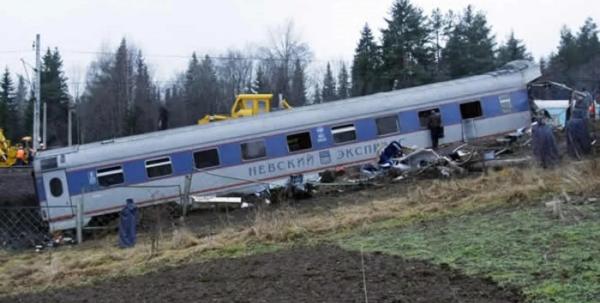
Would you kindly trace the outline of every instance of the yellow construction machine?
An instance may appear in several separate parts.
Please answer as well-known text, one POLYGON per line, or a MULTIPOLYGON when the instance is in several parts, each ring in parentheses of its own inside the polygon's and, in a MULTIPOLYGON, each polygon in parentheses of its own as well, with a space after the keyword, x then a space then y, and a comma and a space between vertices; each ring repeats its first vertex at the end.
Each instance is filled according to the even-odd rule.
POLYGON ((29 143, 32 139, 30 137, 26 137, 22 138, 23 145, 16 146, 12 146, 10 140, 6 139, 4 135, 4 130, 0 127, 0 168, 4 168, 14 166, 17 162, 17 155, 19 148, 23 148, 25 154, 24 161, 26 165, 29 151, 29 143))
MULTIPOLYGON (((214 122, 227 120, 258 115, 270 112, 271 110, 271 101, 273 97, 273 94, 239 94, 236 98, 231 110, 231 115, 207 115, 201 119, 198 120, 198 124, 206 124, 214 122)), ((280 109, 290 109, 292 108, 285 99, 281 99, 279 106, 280 109)))

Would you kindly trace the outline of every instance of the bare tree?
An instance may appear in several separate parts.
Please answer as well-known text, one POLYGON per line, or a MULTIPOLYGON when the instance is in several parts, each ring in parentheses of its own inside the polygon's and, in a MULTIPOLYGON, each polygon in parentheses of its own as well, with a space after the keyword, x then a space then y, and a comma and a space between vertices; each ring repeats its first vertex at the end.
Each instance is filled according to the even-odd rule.
POLYGON ((268 46, 260 48, 259 50, 263 64, 263 68, 266 75, 270 75, 269 84, 270 82, 273 93, 277 94, 281 93, 285 96, 289 95, 291 79, 293 74, 295 61, 298 60, 302 65, 306 65, 312 59, 312 54, 307 43, 303 42, 298 34, 292 21, 288 21, 282 26, 270 31, 268 46))
POLYGON ((217 72, 220 79, 221 79, 224 99, 218 104, 218 111, 223 112, 227 112, 232 104, 234 98, 237 94, 250 92, 251 88, 249 85, 252 83, 253 63, 241 50, 230 49, 226 54, 223 59, 217 67, 217 72))

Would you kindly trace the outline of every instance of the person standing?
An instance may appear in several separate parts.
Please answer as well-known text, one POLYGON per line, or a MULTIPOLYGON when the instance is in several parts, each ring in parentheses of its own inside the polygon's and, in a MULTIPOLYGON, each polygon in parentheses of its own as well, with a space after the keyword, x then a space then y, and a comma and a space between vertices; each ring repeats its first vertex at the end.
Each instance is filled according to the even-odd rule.
POLYGON ((441 116, 439 112, 440 111, 433 109, 435 110, 432 110, 428 119, 428 121, 427 126, 430 131, 431 140, 432 144, 432 149, 437 149, 439 141, 440 136, 441 137, 442 133, 441 116))
POLYGON ((16 154, 15 159, 16 157, 16 164, 20 166, 21 166, 25 165, 26 157, 24 147, 19 145, 16 154))

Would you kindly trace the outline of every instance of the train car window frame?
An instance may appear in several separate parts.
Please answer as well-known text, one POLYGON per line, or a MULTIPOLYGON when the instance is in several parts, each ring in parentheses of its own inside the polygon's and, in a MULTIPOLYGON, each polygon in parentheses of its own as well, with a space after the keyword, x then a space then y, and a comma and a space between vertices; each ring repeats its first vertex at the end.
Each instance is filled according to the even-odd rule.
POLYGON ((215 147, 216 148, 209 148, 198 150, 193 152, 192 156, 194 161, 194 168, 197 170, 203 170, 211 168, 213 168, 221 166, 221 159, 219 151, 219 149, 215 147), (199 167, 198 164, 199 164, 197 160, 198 159, 196 155, 197 154, 205 152, 209 152, 211 151, 215 151, 217 163, 218 164, 214 165, 199 167))
POLYGON ((483 117, 483 110, 482 105, 480 100, 474 100, 476 101, 472 101, 461 103, 459 106, 459 110, 461 117, 462 120, 475 119, 483 117), (476 106, 477 107, 472 107, 472 106, 476 106))
MULTIPOLYGON (((312 140, 311 136, 310 131, 303 131, 305 132, 300 132, 286 135, 286 144, 288 151, 288 153, 296 153, 312 149, 312 140), (290 137, 298 137, 300 136, 304 136, 304 138, 297 138, 300 140, 296 144, 300 145, 304 145, 297 148, 292 149, 290 143, 290 137), (308 145, 305 145, 306 142, 308 142, 308 145), (304 139, 305 141, 301 141, 304 139)), ((294 139, 296 138, 291 138, 294 139)))
POLYGON ((331 131, 332 137, 334 144, 342 144, 350 142, 354 142, 357 140, 357 136, 356 127, 354 123, 349 123, 347 124, 343 124, 331 127, 331 131), (348 139, 339 137, 343 134, 347 134, 348 133, 352 133, 353 135, 348 139), (335 138, 341 138, 337 139, 335 138), (339 140, 342 139, 344 140, 339 140))
POLYGON ((144 165, 146 173, 147 179, 153 179, 173 175, 173 167, 171 157, 161 157, 159 158, 149 159, 145 161, 144 165), (150 169, 157 169, 158 175, 151 175, 149 168, 150 169), (160 169, 164 167, 168 167, 168 171, 161 171, 160 169))
POLYGON ((502 113, 506 114, 511 113, 512 113, 513 109, 510 95, 502 95, 498 97, 502 113))
MULTIPOLYGON (((427 129, 428 127, 428 119, 431 114, 431 111, 436 110, 441 116, 441 112, 439 107, 433 107, 435 108, 430 108, 423 110, 417 111, 417 118, 419 121, 419 125, 420 129, 427 129)), ((442 127, 443 125, 443 118, 442 120, 442 127)))
POLYGON ((398 115, 387 115, 389 116, 384 116, 376 118, 375 117, 375 122, 376 126, 377 136, 384 136, 393 134, 401 132, 400 131, 400 125, 398 115), (395 123, 395 130, 391 131, 390 130, 392 129, 384 130, 382 131, 379 121, 387 120, 391 120, 389 119, 394 119, 395 123))
POLYGON ((240 143, 241 153, 241 157, 242 161, 252 161, 260 159, 263 159, 267 157, 266 144, 265 140, 263 139, 256 139, 258 140, 253 140, 240 143), (262 146, 262 150, 260 154, 256 156, 248 157, 247 153, 248 151, 243 147, 248 146, 250 145, 248 144, 254 144, 259 142, 262 146))
POLYGON ((63 192, 63 186, 62 181, 60 178, 56 177, 54 177, 48 183, 51 194, 53 197, 58 198, 62 196, 63 192))
POLYGON ((113 166, 102 168, 96 170, 96 175, 97 183, 102 187, 107 187, 116 186, 125 183, 125 178, 124 171, 122 165, 113 166), (108 180, 110 184, 103 184, 102 180, 107 179, 106 177, 116 176, 120 175, 121 177, 115 180, 109 178, 108 180))

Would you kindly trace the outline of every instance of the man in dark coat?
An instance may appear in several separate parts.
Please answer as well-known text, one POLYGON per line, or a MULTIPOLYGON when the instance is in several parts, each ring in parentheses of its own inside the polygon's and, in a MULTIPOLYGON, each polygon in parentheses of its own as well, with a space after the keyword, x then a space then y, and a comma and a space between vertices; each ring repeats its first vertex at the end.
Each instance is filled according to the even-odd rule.
POLYGON ((437 149, 439 140, 442 136, 443 128, 442 130, 441 120, 441 116, 438 110, 432 110, 430 116, 428 117, 428 121, 427 126, 430 131, 431 140, 433 149, 437 149))
POLYGON ((120 215, 119 234, 119 246, 122 248, 126 248, 133 247, 136 242, 136 233, 137 213, 137 209, 133 199, 127 199, 125 207, 121 211, 120 215))
POLYGON ((586 119, 587 111, 578 110, 573 112, 571 119, 567 123, 565 128, 566 132, 567 150, 568 153, 572 158, 580 160, 583 156, 591 153, 591 140, 586 119))
POLYGON ((532 144, 534 157, 543 168, 549 168, 559 164, 560 159, 556 142, 551 126, 546 124, 543 117, 539 117, 536 124, 532 127, 532 144))

